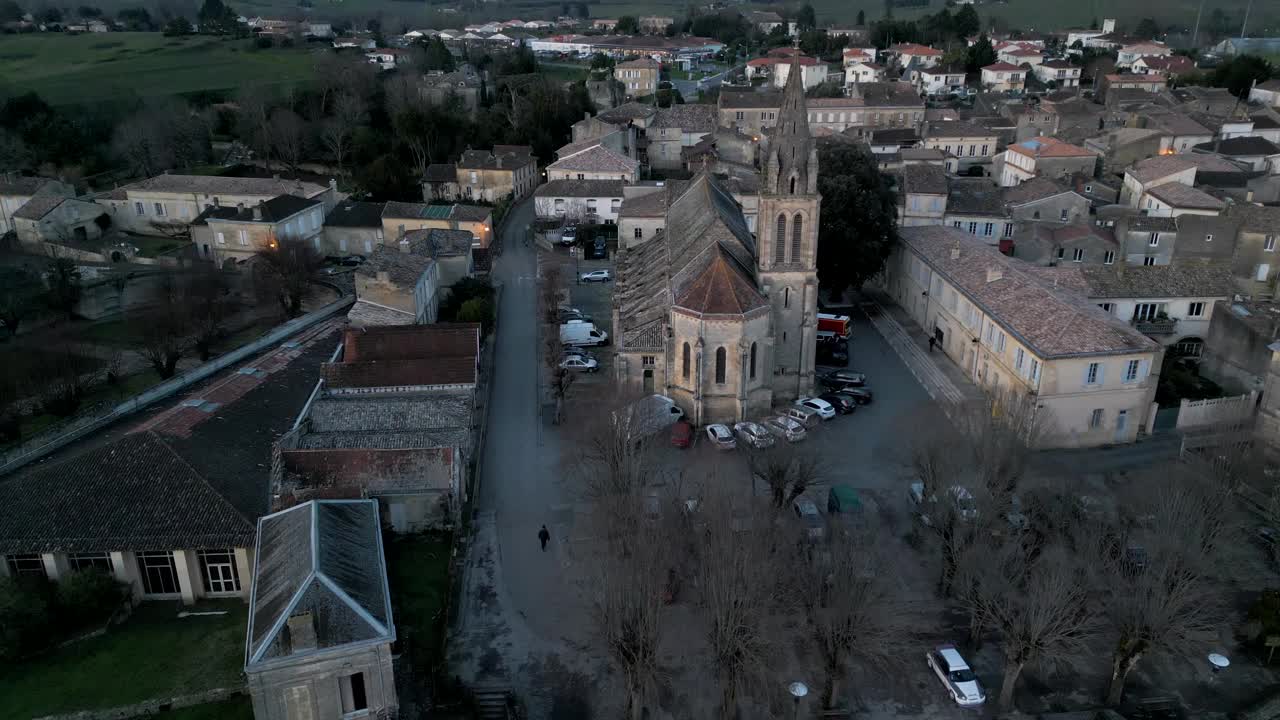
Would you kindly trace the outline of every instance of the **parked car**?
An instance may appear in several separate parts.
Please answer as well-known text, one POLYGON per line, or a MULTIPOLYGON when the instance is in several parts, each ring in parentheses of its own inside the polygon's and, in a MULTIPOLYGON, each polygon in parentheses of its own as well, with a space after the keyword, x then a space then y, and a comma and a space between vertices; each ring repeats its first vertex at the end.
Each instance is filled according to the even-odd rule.
POLYGON ((767 430, 776 436, 781 437, 790 442, 798 442, 804 439, 806 433, 804 425, 797 421, 789 417, 780 415, 772 417, 766 420, 764 425, 767 430))
POLYGON ((817 427, 822 421, 821 417, 816 410, 807 407, 794 405, 783 410, 781 414, 796 421, 807 429, 817 427))
POLYGON ((571 246, 575 244, 577 240, 577 228, 574 226, 568 226, 563 229, 561 235, 560 244, 567 246, 571 246))
POLYGON ((597 237, 594 241, 586 250, 586 257, 589 259, 603 259, 607 257, 607 245, 604 237, 597 237))
POLYGON ((816 349, 816 353, 815 357, 817 364, 835 366, 846 366, 849 360, 849 355, 846 347, 838 343, 819 343, 816 349))
POLYGON ((717 423, 706 426, 706 433, 709 440, 714 447, 721 450, 731 450, 737 447, 733 432, 726 425, 717 423))
POLYGON ((825 535, 825 525, 818 508, 814 502, 801 496, 793 502, 793 511, 802 524, 807 538, 811 540, 819 540, 825 535))
POLYGON ((857 403, 851 396, 837 392, 828 392, 819 396, 820 399, 828 403, 840 414, 850 414, 856 411, 857 403))
POLYGON ((592 322, 592 318, 586 315, 581 311, 575 308, 561 308, 558 312, 558 319, 561 324, 575 320, 586 322, 592 322))
POLYGON ((828 420, 833 419, 836 415, 836 410, 831 404, 820 398, 811 397, 797 399, 794 403, 795 406, 808 409, 814 412, 823 420, 828 420))
POLYGON ((823 376, 831 381, 859 387, 865 385, 866 381, 866 377, 864 373, 857 372, 846 370, 835 370, 823 376))
POLYGON ((774 443, 774 438, 766 428, 759 424, 752 422, 741 422, 734 425, 735 435, 752 448, 761 449, 771 447, 774 443))
POLYGON ((584 273, 580 277, 580 281, 584 283, 590 283, 599 282, 606 283, 612 281, 611 272, 608 270, 598 270, 584 273))
POLYGON ((693 430, 692 425, 685 420, 681 419, 672 425, 671 436, 671 442, 674 447, 681 448, 688 448, 692 444, 693 430))
POLYGON ((847 484, 835 484, 828 490, 827 511, 831 515, 856 513, 862 510, 862 502, 855 489, 847 484))
POLYGON ((582 372, 593 373, 598 370, 598 362, 594 359, 584 357, 575 355, 570 355, 562 358, 559 364, 560 369, 575 372, 582 372))
POLYGON ((561 356, 562 360, 567 357, 580 357, 594 360, 598 360, 597 356, 593 353, 581 347, 565 346, 562 351, 561 356))
POLYGON ((566 346, 596 346, 608 344, 609 335, 604 331, 597 329, 592 322, 571 321, 560 325, 560 342, 566 346))
POLYGON ((837 390, 836 394, 851 398, 857 405, 867 405, 872 403, 874 395, 871 389, 864 387, 846 386, 837 390))
POLYGON ((927 654, 928 665, 939 679, 958 705, 965 707, 973 707, 985 703, 985 694, 975 674, 953 645, 948 644, 939 646, 927 654))

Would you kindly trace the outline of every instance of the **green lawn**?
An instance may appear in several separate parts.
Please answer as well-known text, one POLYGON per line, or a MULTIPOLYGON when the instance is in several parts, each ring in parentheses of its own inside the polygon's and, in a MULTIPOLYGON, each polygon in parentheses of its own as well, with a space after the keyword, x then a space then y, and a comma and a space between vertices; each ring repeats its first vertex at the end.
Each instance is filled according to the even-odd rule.
POLYGON ((254 720, 251 699, 246 695, 223 702, 201 705, 165 712, 147 716, 147 720, 254 720))
POLYGON ((446 534, 421 534, 417 535, 389 536, 386 548, 390 586, 393 598, 393 611, 398 636, 404 641, 416 671, 425 675, 441 663, 446 620, 445 616, 450 590, 448 581, 451 540, 446 534))
POLYGON ((168 38, 159 33, 120 33, 71 35, 48 33, 6 35, 0 45, 0 93, 35 91, 52 104, 89 103, 135 96, 160 96, 199 91, 233 89, 244 85, 265 84, 289 84, 312 76, 312 51, 307 48, 252 50, 248 39, 233 40, 208 37, 168 38))
MULTIPOLYGON (((126 623, 99 637, 86 640, 0 671, 0 718, 24 718, 89 709, 101 709, 127 705, 154 698, 186 694, 219 687, 243 686, 243 652, 247 614, 246 604, 238 600, 201 603, 194 610, 227 610, 227 615, 177 618, 181 606, 173 602, 143 603, 126 623)), ((179 715, 175 718, 235 717, 219 715, 179 715)))

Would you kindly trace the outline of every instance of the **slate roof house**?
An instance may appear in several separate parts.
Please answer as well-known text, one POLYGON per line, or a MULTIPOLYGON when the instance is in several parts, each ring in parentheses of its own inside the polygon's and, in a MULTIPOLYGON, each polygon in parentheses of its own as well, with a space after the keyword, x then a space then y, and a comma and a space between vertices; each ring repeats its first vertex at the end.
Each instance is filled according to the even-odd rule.
POLYGON ((322 365, 321 378, 312 399, 299 416, 293 429, 278 440, 271 482, 280 508, 315 498, 375 498, 379 501, 383 523, 398 531, 413 531, 455 523, 464 498, 465 472, 470 455, 481 327, 472 323, 349 328, 345 332, 341 359, 322 365))
POLYGON ((247 633, 245 670, 256 720, 293 720, 299 718, 393 717, 398 708, 390 647, 396 638, 377 503, 371 500, 321 500, 307 503, 260 518, 247 633))

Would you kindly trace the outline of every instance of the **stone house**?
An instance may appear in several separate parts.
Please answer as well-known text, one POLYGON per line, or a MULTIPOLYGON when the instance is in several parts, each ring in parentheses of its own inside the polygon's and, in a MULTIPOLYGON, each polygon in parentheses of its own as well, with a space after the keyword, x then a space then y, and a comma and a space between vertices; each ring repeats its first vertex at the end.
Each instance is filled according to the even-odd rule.
POLYGON ((1112 267, 1082 266, 1077 269, 1085 284, 1085 294, 1103 309, 1179 355, 1196 357, 1202 353, 1216 303, 1228 299, 1231 293, 1230 269, 1226 264, 1206 263, 1189 263, 1151 266, 1129 266, 1119 264, 1112 267))
POLYGON ((419 95, 422 100, 433 105, 445 105, 453 101, 458 102, 466 113, 473 114, 479 106, 481 89, 483 84, 480 74, 472 65, 465 64, 453 72, 431 71, 420 78, 418 86, 419 95))
POLYGON ((1145 192, 1142 201, 1142 210, 1152 216, 1165 216, 1176 217, 1187 214, 1217 216, 1226 208, 1225 203, 1212 195, 1198 189, 1178 183, 1167 183, 1155 187, 1145 192))
POLYGON ((562 220, 569 224, 604 224, 609 225, 617 223, 624 198, 623 182, 619 180, 553 180, 538 187, 534 194, 535 215, 542 220, 562 220))
POLYGON ((1096 210, 1098 207, 1116 204, 1119 198, 1119 189, 1116 183, 1106 179, 1098 178, 1081 173, 1075 173, 1067 181, 1074 190, 1089 201, 1090 207, 1096 210))
POLYGON ((74 191, 71 186, 61 181, 48 178, 22 176, 12 173, 2 173, 0 177, 0 237, 14 229, 12 219, 15 212, 34 197, 40 195, 52 195, 72 198, 74 191))
POLYGON ((1015 225, 1009 214, 1000 188, 986 178, 950 178, 944 224, 976 237, 993 246, 997 246, 1001 240, 1012 237, 1015 225))
POLYGON ((31 467, 0 480, 0 575, 42 577, 54 581, 75 571, 102 571, 131 588, 133 600, 178 600, 189 606, 201 598, 249 598, 255 520, 265 509, 266 496, 243 480, 198 472, 185 454, 181 455, 174 442, 150 431, 135 432, 61 461, 31 467))
POLYGON ((1125 167, 1140 160, 1158 155, 1170 145, 1171 137, 1162 130, 1151 128, 1120 127, 1083 141, 1083 147, 1100 155, 1105 167, 1110 168, 1125 167))
POLYGON ((1001 186, 1012 187, 1038 175, 1052 179, 1065 178, 1077 173, 1091 177, 1096 174, 1098 155, 1094 152, 1051 137, 1038 137, 1008 146, 992 171, 1000 180, 1001 186))
POLYGON ((683 185, 682 181, 659 181, 654 183, 625 186, 622 190, 623 198, 618 214, 618 230, 619 248, 628 249, 644 241, 652 238, 665 228, 667 207, 673 194, 678 196, 678 188, 683 185))
POLYGON ((1153 109, 1148 111, 1131 115, 1128 122, 1131 126, 1160 130, 1166 135, 1168 141, 1160 148, 1160 152, 1191 153, 1194 146, 1212 141, 1214 133, 1183 113, 1153 109))
POLYGON ((287 194, 307 200, 318 200, 324 205, 322 216, 340 200, 334 180, 327 186, 283 178, 248 178, 163 174, 133 183, 95 197, 96 201, 112 208, 113 227, 126 231, 150 235, 170 235, 184 232, 209 208, 252 207, 287 194))
POLYGON ((396 638, 377 503, 371 500, 315 500, 259 519, 257 561, 254 570, 244 666, 256 720, 295 720, 299 718, 389 717, 398 711, 391 647, 396 638))
POLYGON ((1097 98, 1108 103, 1114 102, 1120 95, 1114 91, 1125 90, 1137 90, 1154 95, 1166 91, 1168 80, 1160 75, 1116 74, 1105 74, 1102 79, 1097 90, 1097 98))
POLYGON ((1046 178, 1038 177, 1014 187, 1004 189, 1002 195, 1010 216, 1013 220, 1065 224, 1073 224, 1079 222, 1087 222, 1089 215, 1089 203, 1088 199, 1056 181, 1046 178))
POLYGON ((1201 372, 1221 385, 1230 393, 1271 390, 1266 385, 1275 357, 1277 337, 1280 337, 1280 306, 1270 300, 1231 299, 1219 301, 1213 311, 1201 358, 1201 372))
POLYGON ((650 167, 662 169, 677 169, 682 167, 683 149, 692 147, 716 132, 716 106, 708 104, 685 103, 658 109, 645 128, 644 133, 647 143, 647 160, 650 167))
POLYGON ((1280 146, 1262 137, 1245 136, 1219 140, 1194 146, 1193 152, 1216 155, 1241 164, 1256 172, 1262 172, 1272 175, 1280 174, 1280 146))
MULTIPOLYGON (((436 322, 441 290, 440 266, 435 261, 425 238, 417 238, 417 243, 405 236, 395 248, 380 243, 353 274, 358 305, 369 303, 402 316, 402 324, 416 323, 423 324, 436 322)), ((353 307, 350 313, 359 319, 369 308, 353 307)))
POLYGON ((1228 215, 1212 216, 1193 214, 1184 214, 1176 218, 1177 231, 1175 243, 1172 251, 1171 262, 1175 264, 1198 262, 1208 262, 1221 263, 1229 265, 1234 257, 1239 233, 1240 219, 1228 215))
POLYGON ((1115 263, 1118 255, 1118 247, 1113 232, 1109 229, 1089 223, 1062 225, 1038 222, 1020 222, 1013 238, 1011 251, 1006 250, 1006 254, 1033 265, 1046 266, 1058 266, 1073 263, 1084 264, 1111 265, 1115 263))
POLYGON ((927 148, 936 148, 955 156, 957 161, 956 166, 952 168, 953 172, 964 174, 975 166, 989 166, 997 153, 998 141, 997 134, 984 126, 962 121, 936 121, 927 123, 924 132, 923 146, 927 148))
POLYGON ((537 163, 530 146, 495 145, 492 151, 466 149, 455 166, 457 174, 456 179, 460 197, 465 200, 495 203, 510 196, 518 200, 528 195, 538 183, 537 163))
POLYGON ((455 524, 465 499, 466 472, 471 454, 481 328, 477 323, 351 327, 345 331, 341 357, 321 367, 321 382, 293 426, 275 445, 280 462, 273 464, 271 483, 280 507, 320 497, 371 497, 379 500, 382 524, 402 533, 455 524))
POLYGON ((721 91, 717 104, 719 116, 719 125, 727 127, 736 127, 746 133, 758 135, 767 127, 771 127, 775 124, 781 103, 781 93, 774 91, 759 92, 753 91, 739 91, 726 89, 721 91))
POLYGON ((1261 104, 1267 107, 1276 108, 1280 108, 1280 78, 1257 84, 1250 90, 1249 101, 1261 104))
POLYGON ((1162 57, 1172 55, 1172 49, 1163 43, 1147 41, 1123 46, 1118 50, 1116 66, 1122 68, 1130 67, 1137 61, 1144 58, 1162 57))
POLYGON ((932 225, 943 225, 948 203, 948 178, 943 167, 931 164, 911 164, 903 167, 901 171, 901 183, 899 195, 899 217, 901 226, 932 225))
POLYGON ((1230 208, 1229 216, 1239 220, 1239 233, 1236 244, 1233 269, 1237 292, 1243 295, 1258 299, 1275 296, 1275 284, 1280 262, 1276 260, 1280 238, 1280 207, 1239 203, 1230 208))
POLYGON ((325 218, 324 222, 321 249, 325 255, 345 255, 351 253, 360 254, 367 257, 373 253, 376 248, 384 244, 382 217, 386 203, 345 200, 334 207, 325 218))
POLYGON ((961 64, 953 67, 933 67, 916 70, 912 79, 912 83, 919 93, 926 95, 945 95, 950 93, 964 90, 966 79, 965 69, 961 64))
POLYGON ((1041 276, 1041 269, 1004 256, 996 249, 962 231, 946 227, 914 227, 900 230, 901 241, 892 251, 883 275, 886 289, 901 307, 936 339, 940 350, 982 389, 999 392, 1017 391, 1033 394, 1043 415, 1045 434, 1040 443, 1046 447, 1086 447, 1131 443, 1152 421, 1151 409, 1164 348, 1116 318, 1108 315, 1087 298, 1041 276))
POLYGON ((1046 85, 1052 83, 1059 89, 1079 87, 1082 70, 1081 66, 1074 65, 1064 60, 1049 60, 1033 66, 1032 71, 1037 78, 1046 85))
POLYGON ((914 43, 904 43, 891 46, 885 51, 893 57, 893 62, 901 68, 906 68, 913 63, 915 67, 932 67, 940 63, 944 54, 943 51, 927 46, 914 43))
POLYGON ((38 195, 30 199, 11 216, 12 226, 20 243, 32 248, 38 248, 44 242, 62 245, 79 245, 101 239, 110 216, 104 207, 95 203, 54 195, 38 195))
POLYGON ((1176 155, 1145 158, 1137 162, 1125 170, 1124 181, 1120 196, 1120 203, 1136 209, 1141 208, 1147 192, 1160 185, 1171 183, 1179 183, 1189 187, 1194 186, 1197 172, 1197 165, 1188 159, 1176 155))
POLYGON ((845 66, 845 84, 850 84, 872 82, 883 82, 885 78, 885 69, 882 65, 868 61, 858 61, 845 66))
POLYGON ((443 205, 431 205, 420 203, 392 202, 385 203, 382 216, 383 243, 396 244, 408 231, 426 229, 461 230, 471 234, 474 247, 488 248, 494 231, 491 207, 461 204, 443 205))
POLYGON ((636 182, 639 178, 640 165, 637 161, 607 147, 597 140, 593 140, 582 143, 570 144, 557 151, 558 159, 546 167, 547 181, 566 179, 587 180, 620 180, 626 182, 636 182))
POLYGON ((614 68, 614 78, 624 86, 626 97, 640 97, 652 95, 656 93, 660 77, 661 65, 657 62, 649 58, 640 58, 619 63, 614 68))
POLYGON ((253 205, 224 206, 216 205, 205 210, 191 222, 191 235, 201 257, 211 259, 221 264, 229 261, 242 262, 259 252, 274 249, 284 240, 297 240, 311 244, 318 252, 323 244, 321 238, 326 206, 321 200, 304 198, 292 195, 282 195, 253 205))
POLYGON ((458 182, 458 171, 456 165, 452 163, 432 163, 427 166, 422 181, 424 203, 456 201, 460 196, 460 190, 458 182))

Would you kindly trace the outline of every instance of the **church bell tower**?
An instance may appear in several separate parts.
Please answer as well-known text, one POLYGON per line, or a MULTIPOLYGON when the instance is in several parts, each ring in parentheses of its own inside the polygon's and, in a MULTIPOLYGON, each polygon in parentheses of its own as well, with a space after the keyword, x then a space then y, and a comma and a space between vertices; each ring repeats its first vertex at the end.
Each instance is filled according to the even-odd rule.
POLYGON ((760 285, 768 294, 772 311, 772 357, 774 400, 785 401, 813 393, 816 340, 817 283, 816 263, 820 202, 817 186, 818 160, 816 145, 810 133, 802 69, 798 48, 792 57, 778 119, 770 134, 764 163, 757 219, 757 272, 760 285))

